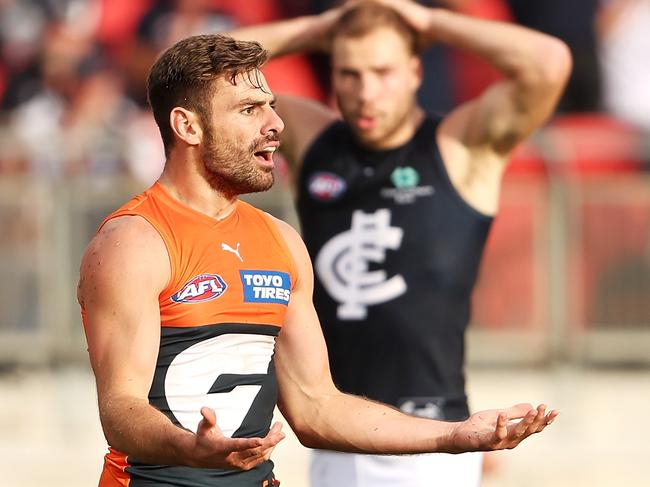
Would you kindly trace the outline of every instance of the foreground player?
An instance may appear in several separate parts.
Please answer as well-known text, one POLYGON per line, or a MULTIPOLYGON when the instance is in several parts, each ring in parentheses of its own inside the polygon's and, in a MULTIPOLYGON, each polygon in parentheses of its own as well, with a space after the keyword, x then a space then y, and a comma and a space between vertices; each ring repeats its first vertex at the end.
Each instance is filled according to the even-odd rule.
MULTIPOLYGON (((344 391, 365 396, 424 417, 457 421, 469 417, 464 378, 464 334, 470 318, 470 301, 486 239, 498 204, 501 179, 511 150, 550 116, 568 78, 571 62, 567 47, 555 38, 513 25, 484 21, 404 1, 359 2, 318 15, 236 30, 233 37, 258 40, 274 55, 326 47, 331 51, 332 83, 343 121, 332 110, 311 101, 279 96, 278 111, 288 127, 282 135, 283 150, 295 172, 302 235, 314 263, 317 276, 314 299, 327 344, 334 383, 344 391), (505 77, 477 99, 456 108, 443 118, 425 114, 415 100, 421 81, 419 47, 441 42, 476 53, 500 70, 505 77)), ((313 487, 454 485, 475 487, 480 483, 481 455, 435 455, 393 458, 314 452, 311 475, 313 487)))
POLYGON ((163 174, 156 184, 108 217, 90 243, 82 261, 78 291, 92 368, 96 379, 100 417, 109 448, 100 482, 100 486, 268 486, 276 484, 270 454, 283 437, 280 424, 270 425, 275 402, 303 445, 353 452, 396 454, 438 451, 454 452, 511 448, 548 425, 558 413, 525 405, 479 413, 462 422, 441 422, 409 416, 390 407, 338 391, 332 382, 323 338, 312 300, 313 280, 310 259, 298 234, 288 225, 237 199, 238 194, 267 190, 273 184, 273 156, 283 124, 274 109, 274 99, 260 70, 267 54, 259 45, 216 35, 193 37, 179 42, 164 53, 153 66, 149 78, 149 98, 168 156, 163 174))

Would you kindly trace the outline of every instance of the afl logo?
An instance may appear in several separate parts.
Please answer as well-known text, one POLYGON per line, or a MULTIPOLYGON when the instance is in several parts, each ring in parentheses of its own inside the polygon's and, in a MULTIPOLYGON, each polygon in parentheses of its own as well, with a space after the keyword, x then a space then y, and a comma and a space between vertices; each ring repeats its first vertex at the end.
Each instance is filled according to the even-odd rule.
POLYGON ((344 179, 334 173, 328 172, 317 172, 311 176, 308 182, 308 188, 309 192, 314 199, 322 201, 330 201, 339 199, 348 187, 344 179))
POLYGON ((212 274, 203 274, 193 278, 184 285, 183 288, 171 296, 171 300, 178 303, 196 303, 205 302, 219 297, 226 291, 227 286, 223 279, 218 275, 212 274))

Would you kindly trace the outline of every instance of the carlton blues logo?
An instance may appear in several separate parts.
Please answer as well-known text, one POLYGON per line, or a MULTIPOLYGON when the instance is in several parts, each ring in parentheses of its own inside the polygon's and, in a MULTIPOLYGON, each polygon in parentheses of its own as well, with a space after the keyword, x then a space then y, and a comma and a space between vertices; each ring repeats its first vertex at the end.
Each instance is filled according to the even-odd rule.
POLYGON ((398 250, 401 245, 404 232, 402 228, 390 226, 391 214, 390 209, 379 209, 373 213, 365 213, 360 210, 355 210, 352 215, 351 228, 331 238, 320 250, 315 261, 316 274, 331 297, 338 302, 337 317, 341 320, 361 320, 366 318, 368 306, 384 303, 398 297, 406 292, 407 284, 401 275, 388 276, 387 271, 380 268, 372 268, 371 264, 379 265, 384 263, 387 250, 398 250))
POLYGON ((213 274, 202 274, 193 278, 184 285, 182 289, 177 292, 171 297, 172 301, 179 303, 199 303, 209 301, 218 298, 226 291, 227 287, 226 283, 219 275, 213 274))

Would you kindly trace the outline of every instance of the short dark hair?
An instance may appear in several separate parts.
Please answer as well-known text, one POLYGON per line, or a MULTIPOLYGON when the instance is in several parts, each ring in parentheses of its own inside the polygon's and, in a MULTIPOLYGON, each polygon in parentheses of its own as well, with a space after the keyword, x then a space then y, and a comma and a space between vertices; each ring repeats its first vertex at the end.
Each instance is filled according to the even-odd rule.
POLYGON ((336 37, 349 37, 351 38, 362 37, 378 28, 385 27, 392 28, 404 38, 411 52, 416 55, 419 51, 417 32, 411 26, 397 11, 390 7, 370 1, 364 1, 344 12, 330 31, 330 40, 332 43, 336 37))
MULTIPOLYGON (((180 41, 162 53, 151 68, 148 78, 147 94, 154 118, 159 128, 167 157, 173 144, 173 135, 169 122, 169 114, 173 108, 179 106, 197 112, 203 124, 209 121, 209 108, 215 80, 222 77, 234 84, 237 75, 250 73, 261 68, 268 58, 268 53, 258 42, 238 41, 224 34, 191 36, 180 41)), ((251 79, 259 86, 259 79, 251 79)))

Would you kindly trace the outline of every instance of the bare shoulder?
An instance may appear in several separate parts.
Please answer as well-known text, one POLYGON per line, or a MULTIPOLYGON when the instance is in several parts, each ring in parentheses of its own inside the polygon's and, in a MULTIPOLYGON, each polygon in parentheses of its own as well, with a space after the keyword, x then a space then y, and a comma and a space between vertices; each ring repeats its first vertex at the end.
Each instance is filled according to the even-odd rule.
POLYGON ((154 258, 161 253, 167 254, 161 237, 154 227, 143 218, 138 216, 121 216, 108 221, 93 238, 89 244, 84 255, 83 261, 95 261, 99 259, 130 259, 135 260, 149 253, 154 258))
POLYGON ((161 237, 152 225, 140 216, 122 216, 108 221, 92 239, 87 248, 81 261, 78 291, 78 299, 82 306, 89 296, 97 294, 111 287, 120 287, 126 289, 131 285, 146 286, 153 291, 162 291, 171 273, 167 250, 161 237))

